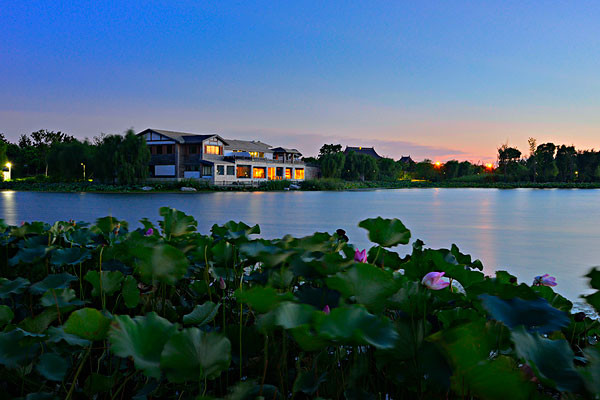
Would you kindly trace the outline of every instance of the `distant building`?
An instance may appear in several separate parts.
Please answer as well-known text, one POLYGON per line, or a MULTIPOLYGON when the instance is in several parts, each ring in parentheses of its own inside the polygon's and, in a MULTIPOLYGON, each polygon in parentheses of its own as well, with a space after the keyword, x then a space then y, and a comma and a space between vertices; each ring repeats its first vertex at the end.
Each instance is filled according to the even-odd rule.
POLYGON ((402 156, 399 161, 399 162, 407 164, 413 164, 415 163, 410 156, 402 156))
POLYGON ((151 154, 150 167, 150 177, 164 179, 198 179, 205 180, 217 185, 242 184, 256 184, 269 180, 304 180, 306 166, 301 159, 301 154, 298 150, 279 147, 273 148, 268 144, 258 141, 249 141, 233 139, 225 139, 215 133, 198 134, 178 132, 154 129, 149 128, 137 134, 144 137, 151 154))
POLYGON ((351 152, 354 152, 358 154, 361 154, 370 156, 376 159, 381 159, 382 157, 375 152, 374 147, 355 147, 347 146, 345 150, 344 149, 344 154, 347 154, 351 152))

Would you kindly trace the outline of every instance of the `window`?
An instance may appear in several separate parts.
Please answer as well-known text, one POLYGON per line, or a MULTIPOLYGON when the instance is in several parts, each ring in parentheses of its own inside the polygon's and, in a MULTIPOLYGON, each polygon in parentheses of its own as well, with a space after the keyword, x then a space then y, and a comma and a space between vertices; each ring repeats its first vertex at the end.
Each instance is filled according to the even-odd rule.
POLYGON ((193 145, 189 146, 189 154, 197 154, 197 147, 196 145, 193 145))
POLYGON ((235 176, 235 170, 234 166, 227 166, 227 175, 233 176, 234 174, 235 176))
POLYGON ((224 167, 226 166, 223 165, 217 165, 217 175, 224 175, 225 173, 224 169, 225 169, 224 167))
POLYGON ((250 151, 249 153, 251 157, 260 158, 264 158, 264 152, 262 152, 250 151))
POLYGON ((162 152, 163 148, 162 147, 164 146, 160 145, 158 146, 156 146, 156 154, 158 155, 163 154, 163 150, 162 152))
POLYGON ((221 146, 211 145, 206 145, 205 148, 205 153, 208 154, 213 154, 218 155, 222 154, 222 148, 221 146))
POLYGON ((212 176, 212 166, 203 166, 202 169, 202 175, 205 176, 212 176))
POLYGON ((304 169, 296 169, 295 172, 295 179, 304 179, 304 169))
POLYGON ((285 175, 285 179, 291 179, 292 177, 292 168, 286 168, 285 175))
POLYGON ((277 167, 276 170, 276 175, 278 179, 282 179, 283 177, 283 167, 277 167))
POLYGON ((253 178, 258 179, 262 179, 266 178, 266 168, 264 167, 254 167, 253 170, 253 178))
POLYGON ((249 165, 238 165, 236 169, 237 171, 237 175, 236 173, 237 178, 250 178, 251 170, 251 166, 249 165))
POLYGON ((268 179, 270 180, 274 180, 276 179, 275 172, 275 168, 273 167, 269 167, 268 170, 268 179))
POLYGON ((166 145, 166 154, 173 154, 173 145, 166 145))

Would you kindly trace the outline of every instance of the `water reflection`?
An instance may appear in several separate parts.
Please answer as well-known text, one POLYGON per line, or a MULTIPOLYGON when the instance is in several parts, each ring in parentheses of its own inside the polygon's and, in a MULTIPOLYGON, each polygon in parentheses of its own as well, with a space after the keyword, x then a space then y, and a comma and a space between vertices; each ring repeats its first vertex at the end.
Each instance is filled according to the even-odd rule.
MULTIPOLYGON (((260 224, 262 237, 273 238, 287 233, 297 236, 309 235, 316 231, 334 232, 337 228, 345 229, 352 243, 362 249, 370 245, 365 231, 356 227, 359 220, 377 216, 401 219, 411 231, 413 239, 421 239, 431 248, 448 248, 455 242, 462 252, 481 259, 488 275, 499 269, 506 269, 528 283, 537 275, 549 273, 557 277, 559 290, 573 299, 586 290, 586 280, 582 277, 591 266, 600 264, 600 214, 597 210, 600 194, 599 190, 558 190, 430 189, 341 192, 227 192, 184 194, 82 194, 19 192, 5 191, 0 198, 0 217, 13 226, 25 221, 40 220, 48 222, 73 219, 93 222, 99 217, 110 215, 129 221, 132 227, 141 226, 137 221, 145 217, 157 222, 159 206, 172 206, 194 216, 201 232, 208 233, 213 224, 222 224, 229 220, 243 221, 249 224, 260 224)), ((393 249, 403 253, 410 251, 410 246, 399 246, 393 249)))

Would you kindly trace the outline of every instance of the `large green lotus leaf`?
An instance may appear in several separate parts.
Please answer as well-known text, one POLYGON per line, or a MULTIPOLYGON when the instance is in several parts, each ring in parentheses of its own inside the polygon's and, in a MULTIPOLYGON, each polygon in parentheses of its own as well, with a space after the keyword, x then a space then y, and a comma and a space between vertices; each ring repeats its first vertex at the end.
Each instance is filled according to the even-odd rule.
POLYGON ((328 315, 320 313, 315 315, 318 317, 315 326, 318 335, 329 340, 347 344, 362 345, 370 344, 379 349, 392 348, 396 343, 398 335, 391 322, 385 318, 376 316, 370 313, 363 307, 356 305, 351 307, 335 308, 328 315))
POLYGON ((427 340, 435 343, 446 356, 458 374, 463 374, 471 369, 476 367, 480 361, 488 359, 491 352, 495 349, 496 339, 487 329, 485 321, 477 321, 461 325, 454 328, 444 330, 436 333, 427 338, 427 340))
POLYGON ((29 291, 33 294, 40 295, 44 293, 50 289, 64 289, 69 287, 71 282, 78 280, 77 276, 64 272, 59 274, 52 274, 48 275, 41 281, 34 284, 29 287, 29 291))
POLYGON ((596 290, 600 290, 600 270, 595 267, 589 272, 589 273, 585 275, 586 277, 590 278, 590 286, 596 290))
POLYGON ((79 310, 72 312, 63 327, 65 333, 73 334, 85 339, 93 341, 105 339, 110 325, 110 319, 106 317, 98 310, 90 308, 84 308, 79 310))
POLYGON ((64 378, 70 366, 69 361, 55 353, 43 353, 40 357, 38 362, 36 366, 36 370, 44 377, 49 380, 54 381, 61 382, 64 378))
POLYGON ((63 308, 67 307, 80 306, 84 304, 84 302, 76 298, 76 292, 72 289, 49 289, 40 299, 40 304, 45 307, 54 307, 63 308))
POLYGON ((411 236, 410 232, 399 219, 384 219, 380 217, 362 220, 358 225, 358 226, 365 229, 369 232, 368 236, 370 241, 378 244, 384 247, 392 247, 401 244, 408 244, 411 236))
POLYGON ((477 269, 481 271, 483 270, 483 263, 479 260, 474 260, 473 262, 471 256, 461 253, 456 245, 457 244, 452 244, 451 249, 451 253, 455 258, 458 263, 464 265, 468 266, 469 268, 473 268, 477 269))
POLYGON ((216 224, 212 226, 211 230, 212 234, 215 238, 221 238, 237 242, 247 240, 248 236, 252 234, 260 234, 260 228, 257 224, 251 227, 245 223, 241 222, 228 221, 228 222, 221 226, 216 224))
POLYGON ((592 305, 596 311, 600 312, 600 291, 596 291, 596 292, 590 295, 583 296, 588 304, 592 305))
POLYGON ((216 266, 231 271, 231 275, 233 272, 234 263, 236 258, 236 251, 234 247, 231 243, 224 241, 219 241, 211 248, 212 260, 216 266))
POLYGON ((262 262, 265 268, 273 268, 281 266, 284 263, 294 254, 293 250, 283 248, 279 246, 273 245, 271 241, 261 239, 253 240, 239 245, 240 253, 253 261, 258 261, 262 262))
POLYGON ((600 352, 597 348, 588 347, 583 350, 583 352, 587 361, 585 368, 578 369, 578 371, 581 375, 584 381, 586 387, 589 392, 594 394, 597 396, 600 392, 600 352))
POLYGON ((111 216, 106 217, 98 218, 95 225, 90 229, 94 232, 103 234, 107 238, 111 237, 111 234, 113 234, 117 228, 126 230, 129 224, 125 221, 121 221, 111 216))
POLYGON ((574 353, 566 340, 553 340, 542 338, 538 335, 528 333, 522 326, 513 330, 511 334, 517 354, 529 364, 539 378, 546 384, 550 386, 555 387, 560 391, 564 391, 576 393, 581 389, 583 382, 581 377, 577 372, 574 365, 574 353))
POLYGON ((165 236, 169 240, 173 237, 178 237, 186 234, 196 232, 197 222, 192 216, 189 216, 182 212, 170 207, 161 207, 158 212, 163 218, 163 220, 158 222, 165 236))
POLYGON ((187 273, 188 263, 186 256, 179 250, 171 245, 161 244, 151 248, 137 248, 132 250, 138 258, 138 269, 142 279, 148 282, 157 281, 173 285, 187 273))
MULTIPOLYGON (((388 268, 394 270, 398 269, 402 267, 402 259, 398 253, 393 251, 390 251, 380 246, 372 246, 368 251, 368 262, 383 268, 383 267, 388 268)), ((352 254, 352 259, 354 256, 352 254)))
POLYGON ((249 289, 243 289, 245 290, 237 289, 235 292, 235 296, 238 301, 247 305, 257 312, 261 313, 265 313, 275 308, 281 302, 293 300, 294 296, 290 292, 278 293, 274 288, 257 286, 249 289))
POLYGON ((92 243, 92 239, 93 233, 88 229, 81 228, 73 230, 65 232, 65 236, 66 240, 70 243, 78 246, 79 247, 83 247, 87 246, 92 243))
POLYGON ((91 295, 95 297, 99 296, 103 293, 111 295, 121 288, 121 283, 123 280, 123 274, 118 271, 103 271, 101 272, 93 270, 89 270, 84 277, 84 280, 92 284, 93 288, 91 295))
POLYGON ((33 339, 29 338, 24 330, 16 329, 9 332, 0 332, 0 364, 8 368, 14 368, 29 364, 41 348, 33 339))
POLYGON ((30 285, 30 281, 22 277, 18 277, 12 281, 4 278, 0 278, 0 299, 9 297, 12 294, 20 294, 24 292, 26 288, 30 285))
POLYGON ((275 318, 275 323, 285 329, 292 329, 310 323, 316 310, 312 306, 290 302, 283 302, 274 310, 275 318))
POLYGON ((28 239, 23 242, 23 246, 18 251, 9 261, 9 266, 14 266, 20 263, 25 264, 32 264, 46 256, 47 252, 52 249, 48 245, 47 238, 40 236, 28 239))
POLYGON ((301 325, 289 331, 300 347, 305 351, 315 351, 323 349, 330 345, 330 342, 314 333, 309 325, 301 325))
POLYGON ((73 334, 65 333, 63 326, 57 327, 50 327, 47 332, 49 336, 47 341, 51 343, 59 343, 63 341, 70 345, 84 347, 90 345, 91 341, 84 339, 79 336, 73 334))
POLYGON ((127 308, 135 308, 139 304, 140 298, 140 291, 137 286, 138 284, 136 280, 133 276, 129 275, 124 279, 122 287, 122 294, 125 304, 127 308))
POLYGON ((92 258, 92 254, 90 250, 84 248, 76 247, 69 248, 64 248, 58 249, 53 251, 50 261, 50 263, 56 266, 71 265, 76 265, 92 258))
POLYGON ((327 372, 323 372, 319 374, 314 370, 308 370, 299 372, 294 382, 292 391, 295 393, 300 392, 310 395, 314 394, 318 389, 320 384, 327 381, 327 372))
POLYGON ((0 305, 0 327, 2 327, 7 324, 11 322, 14 317, 14 314, 10 307, 9 307, 5 305, 0 305))
POLYGON ((474 398, 490 400, 527 400, 537 397, 536 385, 528 380, 520 370, 516 362, 508 356, 501 355, 492 360, 483 360, 464 374, 459 375, 455 375, 451 378, 453 390, 458 397, 465 393, 470 393, 474 398))
POLYGON ((327 287, 339 291, 346 298, 354 296, 357 302, 366 306, 369 311, 376 312, 380 312, 384 308, 387 298, 389 297, 399 289, 399 282, 394 280, 391 272, 383 270, 372 265, 364 263, 355 264, 345 271, 339 273, 334 277, 326 278, 327 287))
POLYGON ((49 224, 41 222, 33 222, 29 223, 27 222, 18 227, 11 227, 11 235, 17 237, 21 238, 30 235, 41 235, 50 228, 49 224))
POLYGON ((570 319, 567 314, 550 306, 546 300, 541 298, 530 300, 524 300, 518 297, 506 300, 493 296, 484 294, 480 296, 483 305, 492 318, 502 322, 510 328, 515 328, 521 325, 525 326, 530 332, 549 333, 559 330, 570 323, 570 319))
POLYGON ((194 381, 217 378, 223 370, 228 369, 231 359, 231 343, 225 336, 212 332, 206 333, 196 328, 186 328, 181 331, 174 333, 164 347, 160 360, 160 366, 164 370, 169 381, 177 383, 187 381, 194 381))
POLYGON ((447 329, 462 323, 476 321, 486 317, 474 309, 469 308, 455 307, 454 309, 446 310, 440 310, 436 315, 440 322, 442 322, 444 329, 447 329))
POLYGON ((84 392, 88 399, 94 398, 94 395, 110 391, 114 386, 114 377, 110 376, 107 376, 95 373, 91 373, 85 381, 84 386, 84 392))
POLYGON ((143 371, 146 376, 158 379, 161 375, 160 364, 161 354, 165 345, 171 336, 177 330, 176 325, 152 312, 144 316, 138 316, 133 319, 126 315, 122 316, 116 316, 109 332, 109 340, 111 344, 111 351, 118 356, 123 358, 132 357, 136 368, 143 371))
POLYGON ((559 294, 555 293, 551 287, 543 286, 531 286, 532 290, 538 294, 539 296, 548 301, 551 306, 557 309, 565 312, 569 314, 573 306, 572 302, 567 299, 559 294))
POLYGON ((49 325, 53 322, 58 318, 58 311, 55 306, 50 308, 47 308, 37 315, 26 318, 18 324, 19 327, 28 332, 41 333, 45 332, 49 325))
POLYGON ((327 306, 333 308, 338 306, 340 298, 340 294, 338 291, 329 289, 325 287, 313 287, 306 283, 299 287, 299 289, 293 294, 298 298, 299 302, 311 305, 316 308, 322 311, 327 306))
POLYGON ((201 305, 197 305, 192 312, 183 316, 183 323, 189 325, 196 325, 200 326, 208 323, 214 319, 217 314, 220 304, 216 304, 212 302, 208 301, 201 305))

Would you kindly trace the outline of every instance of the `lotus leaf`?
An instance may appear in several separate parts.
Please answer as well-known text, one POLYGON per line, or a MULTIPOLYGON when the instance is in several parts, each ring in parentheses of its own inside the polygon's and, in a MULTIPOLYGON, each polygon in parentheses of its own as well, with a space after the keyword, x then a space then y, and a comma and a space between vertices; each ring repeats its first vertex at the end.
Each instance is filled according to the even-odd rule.
POLYGON ((399 219, 384 219, 379 217, 364 220, 359 223, 358 226, 365 229, 369 232, 369 240, 384 247, 392 247, 401 244, 408 244, 411 236, 410 232, 399 219))
POLYGON ((105 339, 110 325, 110 319, 106 317, 98 310, 90 308, 85 308, 72 312, 64 325, 64 333, 73 334, 85 339, 93 341, 105 339))

